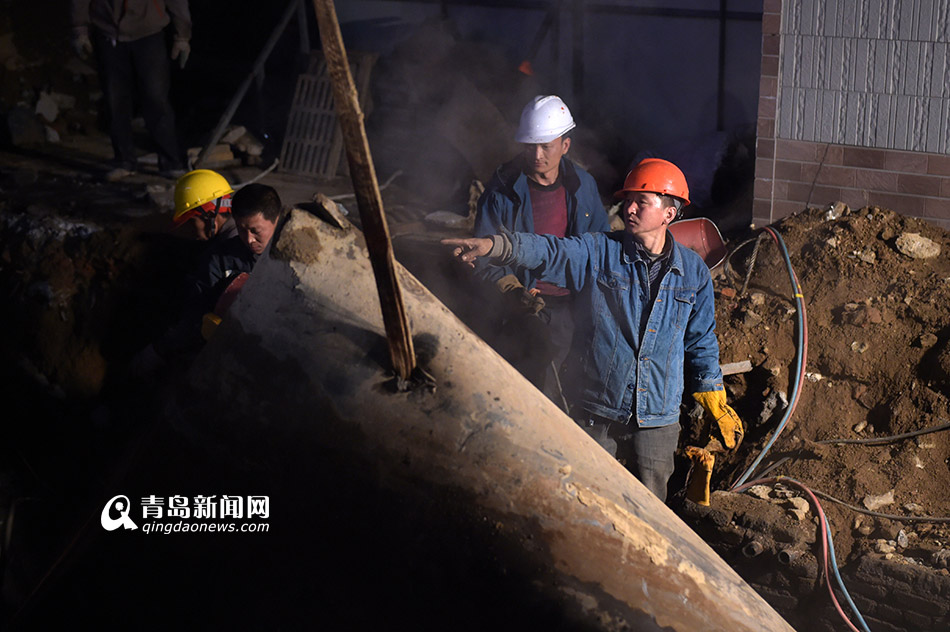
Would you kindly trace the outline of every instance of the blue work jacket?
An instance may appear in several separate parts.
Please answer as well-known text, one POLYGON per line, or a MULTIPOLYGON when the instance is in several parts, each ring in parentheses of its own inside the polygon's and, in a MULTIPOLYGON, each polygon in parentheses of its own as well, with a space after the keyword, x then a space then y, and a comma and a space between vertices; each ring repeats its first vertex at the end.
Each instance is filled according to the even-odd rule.
POLYGON ((676 242, 668 231, 667 239, 672 241, 671 257, 652 306, 646 262, 640 256, 628 232, 616 231, 559 239, 551 236, 517 233, 510 235, 512 254, 500 263, 532 271, 538 279, 566 287, 576 293, 576 331, 568 364, 567 382, 574 404, 591 413, 627 424, 632 418, 641 427, 656 427, 677 423, 685 385, 693 392, 723 390, 718 343, 715 334, 714 298, 710 273, 699 255, 676 242), (641 311, 650 310, 644 330, 640 331, 641 311))
MULTIPOLYGON (((473 233, 475 237, 486 237, 503 231, 535 233, 528 179, 523 170, 523 160, 520 156, 499 167, 479 199, 473 233)), ((608 219, 593 176, 563 156, 560 161, 559 172, 567 194, 567 237, 592 232, 605 232, 610 230, 608 219)), ((492 283, 509 274, 515 274, 526 288, 533 288, 535 281, 526 270, 518 273, 510 267, 498 266, 480 260, 475 263, 478 276, 492 283)))

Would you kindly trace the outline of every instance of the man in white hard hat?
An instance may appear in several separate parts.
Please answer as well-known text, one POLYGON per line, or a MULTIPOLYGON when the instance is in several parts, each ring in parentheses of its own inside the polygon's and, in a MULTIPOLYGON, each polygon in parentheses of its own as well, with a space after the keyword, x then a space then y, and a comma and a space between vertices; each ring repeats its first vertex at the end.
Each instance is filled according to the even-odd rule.
MULTIPOLYGON (((498 168, 479 200, 474 228, 474 237, 487 237, 503 230, 570 237, 590 232, 609 231, 609 223, 594 180, 590 174, 567 158, 571 143, 570 131, 576 126, 569 109, 558 96, 536 96, 524 107, 515 139, 524 148, 521 154, 498 168)), ((512 364, 557 404, 565 404, 560 388, 558 372, 568 353, 574 329, 571 292, 564 287, 535 280, 530 272, 478 262, 478 276, 496 285, 503 294, 506 306, 496 338, 490 341, 512 364)))

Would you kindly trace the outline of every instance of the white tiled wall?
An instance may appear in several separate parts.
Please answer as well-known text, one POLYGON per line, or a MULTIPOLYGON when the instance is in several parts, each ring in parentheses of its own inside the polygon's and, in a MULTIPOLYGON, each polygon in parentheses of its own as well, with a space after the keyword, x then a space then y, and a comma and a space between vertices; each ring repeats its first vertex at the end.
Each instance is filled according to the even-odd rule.
POLYGON ((950 0, 785 0, 782 7, 781 45, 776 136, 783 138, 875 148, 928 152, 942 154, 950 153, 950 0))

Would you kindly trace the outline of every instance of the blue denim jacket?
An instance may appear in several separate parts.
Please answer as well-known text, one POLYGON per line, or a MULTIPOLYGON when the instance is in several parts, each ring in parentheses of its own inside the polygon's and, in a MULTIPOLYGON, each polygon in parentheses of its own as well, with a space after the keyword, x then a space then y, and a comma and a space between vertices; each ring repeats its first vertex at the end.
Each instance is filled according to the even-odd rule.
MULTIPOLYGON (((498 233, 503 229, 514 232, 534 233, 534 222, 527 177, 523 171, 523 158, 519 156, 499 167, 479 200, 473 233, 474 237, 486 237, 498 233)), ((567 233, 568 237, 590 232, 605 232, 610 230, 609 221, 593 177, 566 157, 562 157, 559 168, 563 184, 567 192, 567 208, 568 214, 567 233)), ((492 265, 486 261, 480 260, 476 262, 477 275, 489 282, 494 282, 506 275, 516 273, 510 268, 492 265)), ((519 278, 526 288, 533 288, 535 280, 525 271, 520 271, 519 278)))
POLYGON ((567 384, 574 404, 593 414, 626 423, 633 418, 640 427, 656 427, 677 423, 685 385, 693 392, 723 390, 718 343, 715 334, 714 296, 709 271, 699 255, 674 241, 670 264, 662 280, 644 331, 639 331, 641 310, 649 308, 649 282, 645 263, 633 246, 632 237, 621 230, 610 233, 595 233, 560 239, 551 236, 517 233, 509 235, 512 247, 511 255, 499 263, 533 271, 537 278, 569 288, 576 293, 577 331, 568 364, 567 384))

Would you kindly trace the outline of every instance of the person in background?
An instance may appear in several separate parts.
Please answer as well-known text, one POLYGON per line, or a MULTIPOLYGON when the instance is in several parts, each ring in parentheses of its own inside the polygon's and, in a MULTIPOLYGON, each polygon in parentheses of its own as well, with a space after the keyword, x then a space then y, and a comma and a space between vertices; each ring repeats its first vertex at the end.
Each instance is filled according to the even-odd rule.
POLYGON ((174 111, 169 97, 170 85, 170 59, 178 61, 180 67, 184 68, 190 53, 192 23, 187 0, 71 0, 72 47, 83 60, 95 55, 109 115, 109 130, 114 153, 114 166, 106 175, 107 180, 116 181, 135 173, 138 168, 133 139, 132 122, 136 97, 140 100, 147 128, 157 149, 159 172, 168 177, 176 178, 184 173, 185 162, 179 146, 174 111), (174 30, 172 49, 168 52, 164 31, 171 22, 174 30))
MULTIPOLYGON (((569 109, 558 96, 536 96, 523 109, 515 140, 523 145, 522 153, 498 168, 478 202, 474 230, 474 237, 484 237, 504 230, 566 237, 609 230, 609 223, 593 177, 567 157, 572 142, 570 134, 576 125, 569 109)), ((498 333, 491 342, 516 368, 558 405, 565 406, 559 373, 569 351, 574 330, 572 293, 565 285, 536 279, 529 271, 516 271, 512 267, 478 262, 477 275, 496 286, 503 296, 504 311, 498 333)))

